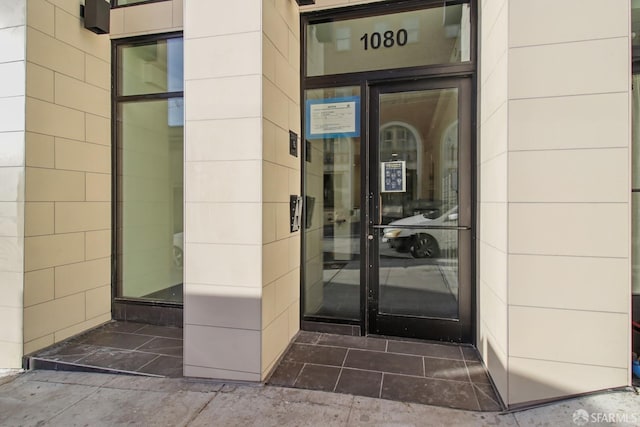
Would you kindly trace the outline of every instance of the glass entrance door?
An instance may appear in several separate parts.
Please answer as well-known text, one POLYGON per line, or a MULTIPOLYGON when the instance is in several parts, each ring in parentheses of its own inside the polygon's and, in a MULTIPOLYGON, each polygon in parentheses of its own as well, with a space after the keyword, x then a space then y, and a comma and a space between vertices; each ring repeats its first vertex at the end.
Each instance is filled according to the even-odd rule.
POLYGON ((372 88, 370 102, 370 134, 368 250, 368 292, 367 297, 369 333, 463 342, 471 342, 470 304, 471 300, 470 248, 471 242, 471 201, 470 120, 469 102, 470 82, 467 78, 441 81, 385 85, 372 88))

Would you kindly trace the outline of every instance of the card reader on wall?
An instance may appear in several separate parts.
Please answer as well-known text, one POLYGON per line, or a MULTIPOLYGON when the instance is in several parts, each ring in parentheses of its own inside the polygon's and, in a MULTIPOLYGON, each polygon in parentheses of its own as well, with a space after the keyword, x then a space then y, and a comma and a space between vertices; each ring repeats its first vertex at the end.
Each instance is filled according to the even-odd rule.
POLYGON ((301 223, 302 205, 302 197, 297 195, 290 195, 290 231, 293 232, 299 231, 301 223))

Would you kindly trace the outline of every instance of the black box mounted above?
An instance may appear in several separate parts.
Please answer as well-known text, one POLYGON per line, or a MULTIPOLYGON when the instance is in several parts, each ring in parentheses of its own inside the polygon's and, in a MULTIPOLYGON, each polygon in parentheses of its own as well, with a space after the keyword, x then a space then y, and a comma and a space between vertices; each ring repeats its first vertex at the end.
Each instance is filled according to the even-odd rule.
POLYGON ((97 34, 109 34, 110 18, 110 3, 104 0, 85 0, 85 4, 83 8, 81 5, 81 16, 84 17, 84 24, 85 28, 97 34))
POLYGON ((315 0, 296 0, 299 6, 311 5, 315 4, 315 0))

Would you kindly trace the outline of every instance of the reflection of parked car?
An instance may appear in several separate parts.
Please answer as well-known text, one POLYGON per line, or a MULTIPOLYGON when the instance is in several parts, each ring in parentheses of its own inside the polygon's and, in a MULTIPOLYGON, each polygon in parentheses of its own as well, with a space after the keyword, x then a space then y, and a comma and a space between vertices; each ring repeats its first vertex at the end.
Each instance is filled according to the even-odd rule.
POLYGON ((435 227, 457 226, 458 216, 458 207, 457 205, 440 216, 434 219, 429 218, 427 214, 420 214, 394 221, 388 224, 389 228, 384 228, 382 242, 389 242, 390 246, 400 252, 410 251, 415 258, 437 257, 441 250, 448 250, 457 248, 457 231, 453 230, 425 228, 419 228, 424 226, 435 227), (403 227, 394 229, 393 225, 403 227), (412 226, 416 226, 416 228, 409 228, 412 226))

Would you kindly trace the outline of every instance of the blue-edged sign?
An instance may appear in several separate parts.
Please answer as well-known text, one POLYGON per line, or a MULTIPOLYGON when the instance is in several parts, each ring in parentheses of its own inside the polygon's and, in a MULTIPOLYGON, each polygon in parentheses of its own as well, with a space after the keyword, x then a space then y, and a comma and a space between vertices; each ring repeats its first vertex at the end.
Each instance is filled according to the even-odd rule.
POLYGON ((381 192, 406 192, 406 162, 404 161, 381 162, 381 192))
POLYGON ((305 115, 306 139, 334 138, 343 137, 360 137, 360 96, 353 96, 347 97, 323 99, 312 99, 306 101, 305 115))

